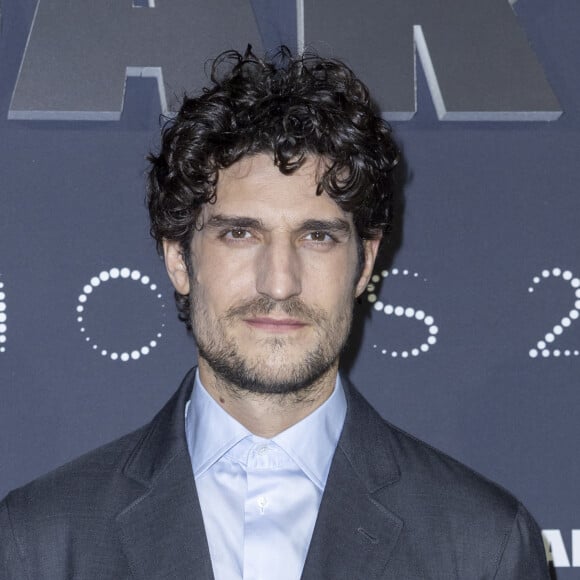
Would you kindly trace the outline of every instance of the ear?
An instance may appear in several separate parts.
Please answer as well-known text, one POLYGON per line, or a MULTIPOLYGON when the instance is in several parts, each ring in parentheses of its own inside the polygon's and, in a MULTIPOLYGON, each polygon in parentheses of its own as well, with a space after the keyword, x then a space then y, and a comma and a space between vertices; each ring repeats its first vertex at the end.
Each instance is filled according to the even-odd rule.
POLYGON ((188 295, 190 288, 189 276, 183 254, 183 249, 178 241, 163 240, 163 247, 165 266, 170 279, 174 287, 178 293, 188 295))
POLYGON ((381 240, 381 237, 374 239, 363 240, 364 260, 364 265, 359 280, 356 285, 355 290, 355 297, 359 296, 363 293, 367 286, 371 277, 381 240))

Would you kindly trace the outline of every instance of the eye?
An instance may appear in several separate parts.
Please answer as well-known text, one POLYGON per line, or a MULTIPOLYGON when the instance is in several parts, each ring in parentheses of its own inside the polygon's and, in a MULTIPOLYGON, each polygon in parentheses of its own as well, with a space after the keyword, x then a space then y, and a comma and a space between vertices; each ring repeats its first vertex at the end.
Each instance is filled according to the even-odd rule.
POLYGON ((327 232, 323 231, 315 231, 307 234, 305 237, 308 241, 311 241, 321 243, 326 243, 331 242, 336 240, 327 232))
POLYGON ((245 228, 237 227, 239 228, 233 228, 224 232, 223 237, 227 239, 233 239, 238 240, 247 239, 251 237, 251 233, 245 228))

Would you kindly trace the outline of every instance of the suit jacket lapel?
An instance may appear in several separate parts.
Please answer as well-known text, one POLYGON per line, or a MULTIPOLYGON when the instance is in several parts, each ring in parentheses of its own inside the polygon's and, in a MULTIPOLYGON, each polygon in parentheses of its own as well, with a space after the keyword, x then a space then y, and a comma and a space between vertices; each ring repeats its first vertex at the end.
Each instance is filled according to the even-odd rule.
POLYGON ((133 575, 140 579, 191 578, 214 580, 209 551, 185 437, 184 414, 185 404, 190 395, 194 377, 194 369, 185 378, 180 389, 153 421, 125 467, 124 474, 135 482, 135 498, 117 517, 121 533, 122 544, 133 575))
POLYGON ((343 381, 348 404, 347 416, 330 471, 302 576, 303 580, 330 578, 334 580, 358 578, 371 579, 383 577, 390 557, 403 526, 403 521, 385 505, 385 488, 399 480, 400 472, 385 435, 385 427, 378 415, 355 390, 343 381))

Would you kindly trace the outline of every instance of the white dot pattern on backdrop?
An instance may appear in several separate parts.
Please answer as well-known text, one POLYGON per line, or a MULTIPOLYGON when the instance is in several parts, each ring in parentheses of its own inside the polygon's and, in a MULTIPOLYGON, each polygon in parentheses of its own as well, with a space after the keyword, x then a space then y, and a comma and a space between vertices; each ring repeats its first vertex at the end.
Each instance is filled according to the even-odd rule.
POLYGON ((529 356, 532 358, 549 358, 550 356, 557 357, 561 356, 565 357, 580 356, 580 350, 576 349, 553 349, 549 347, 564 331, 564 329, 571 326, 573 320, 579 319, 580 313, 580 278, 575 277, 571 271, 556 267, 551 270, 547 269, 542 270, 541 274, 532 278, 532 286, 528 287, 528 292, 533 293, 538 285, 548 278, 559 278, 569 283, 574 292, 574 306, 565 317, 549 331, 536 343, 536 347, 529 350, 529 356))
MULTIPOLYGON (((389 350, 385 348, 380 349, 381 355, 389 355, 393 358, 399 358, 407 359, 411 357, 416 357, 423 353, 428 352, 437 342, 437 337, 439 330, 432 316, 428 315, 422 310, 411 307, 404 307, 399 305, 385 304, 379 300, 375 293, 376 285, 380 280, 392 276, 406 276, 414 278, 420 278, 418 272, 411 272, 406 269, 401 270, 394 267, 391 271, 383 270, 380 275, 376 274, 372 276, 371 281, 367 287, 368 294, 367 299, 373 306, 376 311, 382 312, 387 316, 405 317, 411 319, 421 322, 427 327, 428 336, 426 340, 418 346, 404 350, 389 350)), ((379 346, 374 343, 373 348, 378 350, 379 346)))
POLYGON ((0 353, 4 353, 6 351, 7 333, 7 316, 6 309, 7 311, 6 297, 4 289, 4 283, 0 280, 0 353))
MULTIPOLYGON (((77 321, 80 327, 80 332, 85 335, 85 341, 90 344, 93 350, 99 351, 101 356, 108 357, 112 360, 126 362, 138 359, 149 354, 152 348, 157 347, 157 339, 162 338, 162 332, 157 332, 155 338, 151 340, 142 346, 136 349, 119 352, 110 350, 105 346, 96 344, 87 333, 87 329, 84 325, 84 312, 90 295, 100 286, 111 280, 122 279, 141 283, 145 287, 156 294, 156 298, 162 300, 162 294, 157 292, 157 285, 151 282, 150 278, 137 270, 131 270, 127 267, 119 268, 114 267, 107 271, 103 271, 97 276, 91 278, 89 284, 83 285, 83 292, 79 295, 76 309, 77 315, 77 321)), ((166 325, 162 322, 161 326, 162 328, 166 325)), ((162 307, 166 306, 162 302, 162 307)))

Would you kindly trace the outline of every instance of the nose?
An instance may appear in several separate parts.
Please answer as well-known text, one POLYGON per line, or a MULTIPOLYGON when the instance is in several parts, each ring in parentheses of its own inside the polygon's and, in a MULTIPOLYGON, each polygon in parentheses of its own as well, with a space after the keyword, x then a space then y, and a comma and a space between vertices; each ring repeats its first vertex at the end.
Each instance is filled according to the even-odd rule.
POLYGON ((263 246, 258 258, 256 282, 256 289, 259 294, 267 296, 275 300, 281 301, 298 295, 302 292, 300 259, 296 247, 288 240, 273 240, 263 246))

